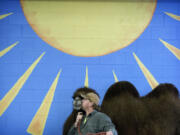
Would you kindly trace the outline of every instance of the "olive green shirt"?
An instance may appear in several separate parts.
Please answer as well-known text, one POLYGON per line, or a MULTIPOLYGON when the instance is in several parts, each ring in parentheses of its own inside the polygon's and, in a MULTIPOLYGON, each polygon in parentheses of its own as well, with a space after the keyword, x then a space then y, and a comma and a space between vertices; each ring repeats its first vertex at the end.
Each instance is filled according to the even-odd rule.
MULTIPOLYGON (((105 132, 112 131, 113 133, 113 135, 117 135, 117 132, 114 125, 111 120, 106 114, 99 112, 95 110, 87 116, 83 116, 80 127, 80 132, 81 130, 82 135, 85 135, 89 133, 94 133, 105 132)), ((74 127, 74 124, 69 131, 68 134, 69 135, 78 135, 78 129, 74 127)))

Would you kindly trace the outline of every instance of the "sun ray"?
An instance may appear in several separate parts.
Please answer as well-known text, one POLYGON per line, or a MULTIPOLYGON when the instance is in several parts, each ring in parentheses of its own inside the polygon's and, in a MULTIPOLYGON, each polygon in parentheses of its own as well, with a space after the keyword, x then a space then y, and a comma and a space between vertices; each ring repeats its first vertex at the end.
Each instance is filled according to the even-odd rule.
POLYGON ((84 86, 89 87, 88 74, 88 67, 86 65, 86 75, 85 79, 84 86))
POLYGON ((7 13, 9 14, 0 15, 0 20, 12 14, 14 13, 7 13))
POLYGON ((166 12, 164 12, 165 14, 171 17, 176 20, 180 21, 180 16, 178 16, 174 14, 166 12))
POLYGON ((30 124, 27 130, 28 133, 35 135, 42 135, 44 130, 45 125, 48 115, 50 109, 54 96, 55 91, 58 81, 60 74, 62 70, 60 70, 57 75, 49 90, 44 99, 41 105, 33 118, 33 119, 30 124))
POLYGON ((9 91, 0 102, 0 116, 2 116, 2 115, 6 110, 12 102, 19 92, 21 88, 22 88, 26 81, 29 77, 34 69, 41 59, 45 53, 45 52, 28 68, 28 69, 19 79, 16 83, 9 91))
POLYGON ((0 52, 0 57, 1 57, 11 50, 12 48, 16 46, 19 42, 17 40, 17 42, 13 44, 5 49, 1 51, 0 52))
POLYGON ((118 82, 118 79, 116 75, 114 69, 113 72, 112 70, 115 82, 118 82))
POLYGON ((180 49, 177 48, 168 43, 163 40, 159 38, 159 39, 165 46, 167 48, 175 55, 178 60, 180 60, 180 49))
POLYGON ((156 87, 158 84, 158 83, 151 73, 150 72, 140 60, 136 55, 137 54, 133 53, 134 57, 136 60, 136 61, 138 64, 140 68, 148 82, 152 89, 156 87))

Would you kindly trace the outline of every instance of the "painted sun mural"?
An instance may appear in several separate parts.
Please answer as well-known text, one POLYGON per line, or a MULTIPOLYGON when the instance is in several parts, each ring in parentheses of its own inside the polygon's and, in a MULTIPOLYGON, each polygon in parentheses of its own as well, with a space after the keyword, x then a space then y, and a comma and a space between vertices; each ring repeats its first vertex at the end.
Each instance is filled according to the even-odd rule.
POLYGON ((35 1, 21 0, 21 4, 25 15, 29 23, 36 33, 45 41, 49 44, 58 49, 64 52, 72 55, 81 56, 99 56, 107 54, 123 48, 127 46, 140 36, 140 35, 148 25, 151 19, 155 9, 156 5, 155 0, 147 0, 140 2, 113 2, 109 1, 105 2, 99 1, 75 1, 54 1, 49 3, 48 1, 35 1), (54 14, 58 14, 58 16, 54 16, 54 14))
POLYGON ((86 0, 62 0, 56 1, 34 0, 2 0, 0 6, 0 99, 0 134, 5 135, 17 134, 22 135, 30 134, 35 135, 58 135, 62 134, 62 127, 65 120, 70 113, 72 108, 72 94, 77 88, 85 86, 95 88, 100 95, 102 99, 108 87, 113 83, 118 81, 125 80, 132 82, 137 88, 140 94, 144 95, 150 91, 160 83, 168 82, 173 84, 180 90, 180 73, 179 69, 180 63, 180 2, 175 0, 171 1, 141 0, 130 1, 112 0, 94 0, 90 1, 86 0))

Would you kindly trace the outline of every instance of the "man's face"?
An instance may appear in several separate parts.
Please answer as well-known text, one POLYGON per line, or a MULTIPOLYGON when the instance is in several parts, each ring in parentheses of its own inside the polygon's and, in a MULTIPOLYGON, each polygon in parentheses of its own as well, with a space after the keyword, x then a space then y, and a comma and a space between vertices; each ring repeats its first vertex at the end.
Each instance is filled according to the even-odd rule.
POLYGON ((92 107, 93 105, 93 104, 90 100, 86 99, 83 99, 82 102, 82 109, 85 110, 86 110, 92 107))

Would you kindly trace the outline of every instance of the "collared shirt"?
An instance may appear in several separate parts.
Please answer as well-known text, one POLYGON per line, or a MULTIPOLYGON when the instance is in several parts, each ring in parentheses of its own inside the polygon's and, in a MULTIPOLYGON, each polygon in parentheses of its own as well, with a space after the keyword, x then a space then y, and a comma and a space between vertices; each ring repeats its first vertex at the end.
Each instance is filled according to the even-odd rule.
MULTIPOLYGON (((83 116, 82 121, 81 119, 80 129, 80 133, 81 131, 82 135, 85 135, 89 133, 94 133, 105 132, 112 131, 113 133, 113 135, 117 135, 117 132, 114 125, 109 117, 105 114, 101 112, 99 112, 95 110, 87 116, 83 116)), ((74 124, 69 131, 68 134, 69 135, 78 135, 78 129, 74 127, 74 124)))

